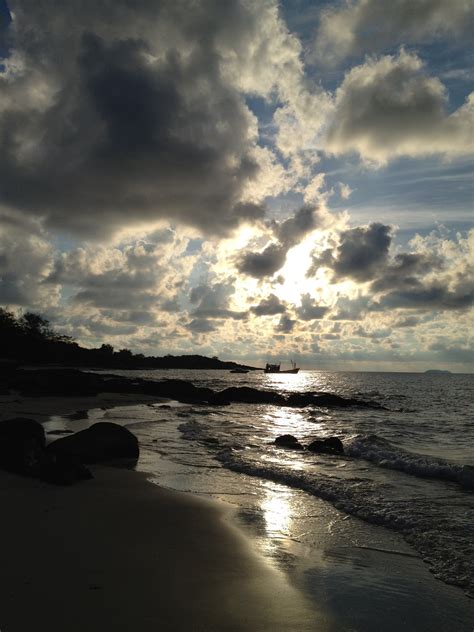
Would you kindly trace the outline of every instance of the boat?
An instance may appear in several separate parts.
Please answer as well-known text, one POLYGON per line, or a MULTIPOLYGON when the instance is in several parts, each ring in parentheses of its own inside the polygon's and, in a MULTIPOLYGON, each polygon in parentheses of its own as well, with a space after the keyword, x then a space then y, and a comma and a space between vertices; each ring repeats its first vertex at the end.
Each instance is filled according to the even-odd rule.
POLYGON ((238 368, 230 370, 230 373, 234 373, 243 374, 249 373, 249 370, 245 369, 238 368))
POLYGON ((281 364, 273 364, 267 363, 264 370, 264 373, 288 374, 296 374, 299 372, 300 368, 296 366, 295 362, 291 361, 292 368, 285 370, 281 370, 281 364))

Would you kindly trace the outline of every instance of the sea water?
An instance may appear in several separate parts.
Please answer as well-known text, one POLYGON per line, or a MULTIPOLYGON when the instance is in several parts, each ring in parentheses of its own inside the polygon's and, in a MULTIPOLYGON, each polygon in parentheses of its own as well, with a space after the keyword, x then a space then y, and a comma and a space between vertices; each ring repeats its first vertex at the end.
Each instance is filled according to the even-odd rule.
POLYGON ((216 497, 236 506, 240 521, 255 535, 263 552, 313 596, 338 608, 343 595, 347 627, 341 618, 341 629, 376 630, 381 615, 386 619, 385 630, 397 629, 397 616, 388 615, 389 604, 409 604, 399 615, 406 618, 404 629, 472 630, 473 602, 463 594, 474 595, 474 376, 454 374, 376 373, 301 371, 296 376, 258 373, 232 374, 227 371, 142 371, 115 371, 121 375, 157 380, 177 378, 219 391, 230 386, 249 386, 281 393, 322 391, 359 399, 379 407, 367 408, 291 408, 272 405, 233 404, 221 407, 162 402, 136 407, 91 412, 89 423, 99 418, 125 424, 138 436, 142 448, 139 468, 150 473, 152 479, 169 488, 216 497), (282 449, 273 444, 276 437, 289 432, 305 446, 314 439, 336 436, 342 440, 345 452, 343 457, 282 449), (369 592, 373 597, 374 619, 358 618, 357 601, 369 592), (428 588, 424 568, 444 583, 458 587, 428 588))

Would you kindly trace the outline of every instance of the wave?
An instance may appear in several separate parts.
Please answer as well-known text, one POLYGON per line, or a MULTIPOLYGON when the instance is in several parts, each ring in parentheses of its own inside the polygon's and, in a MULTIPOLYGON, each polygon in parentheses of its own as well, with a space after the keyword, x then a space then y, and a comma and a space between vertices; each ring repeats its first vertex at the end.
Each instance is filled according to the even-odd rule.
POLYGON ((474 594, 474 578, 470 561, 472 554, 472 533, 465 524, 461 524, 454 518, 448 521, 436 513, 437 509, 422 501, 413 502, 410 498, 391 500, 387 494, 388 490, 385 486, 370 480, 358 478, 346 479, 293 469, 286 464, 268 463, 261 460, 260 456, 252 458, 247 451, 235 450, 226 448, 218 452, 217 457, 224 467, 236 472, 273 481, 291 487, 302 490, 329 502, 338 509, 367 522, 398 531, 413 547, 424 561, 430 565, 431 572, 438 578, 447 583, 459 586, 465 590, 468 595, 474 594))
POLYGON ((365 460, 374 463, 380 467, 401 471, 407 474, 423 478, 434 478, 454 482, 467 489, 474 489, 474 466, 456 464, 440 459, 406 451, 394 445, 389 441, 374 434, 356 436, 344 444, 345 454, 351 457, 365 460))
MULTIPOLYGON (((294 467, 290 458, 282 460, 265 458, 274 447, 240 443, 235 435, 220 435, 217 440, 214 426, 195 420, 190 420, 179 425, 183 438, 205 445, 223 467, 235 472, 272 481, 301 490, 329 502, 341 511, 368 522, 398 531, 430 566, 430 570, 441 580, 461 587, 469 593, 474 594, 474 576, 469 561, 472 555, 472 527, 464 514, 469 511, 467 503, 470 498, 462 490, 454 491, 441 505, 419 496, 413 499, 408 487, 406 497, 400 495, 399 482, 392 484, 369 477, 351 476, 339 476, 332 470, 328 472, 319 464, 314 468, 300 466, 312 455, 299 451, 294 457, 299 467, 294 467), (456 505, 456 511, 446 513, 446 503, 456 505)), ((400 450, 387 441, 373 435, 356 437, 346 442, 348 455, 352 458, 371 460, 379 465, 405 471, 418 476, 434 477, 463 484, 472 484, 472 469, 400 450)))

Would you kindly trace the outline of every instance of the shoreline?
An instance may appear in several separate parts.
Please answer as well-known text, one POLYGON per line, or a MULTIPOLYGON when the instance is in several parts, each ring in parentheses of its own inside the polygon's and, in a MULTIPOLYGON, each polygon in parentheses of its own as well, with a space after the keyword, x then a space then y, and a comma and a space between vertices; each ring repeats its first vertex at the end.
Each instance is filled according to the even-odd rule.
POLYGON ((131 406, 152 403, 165 403, 169 399, 148 395, 125 394, 103 392, 96 395, 63 397, 54 396, 32 397, 17 394, 5 395, 0 395, 0 421, 14 417, 26 417, 30 416, 42 423, 48 421, 51 417, 71 415, 79 411, 87 411, 99 408, 108 409, 120 406, 131 406))
MULTIPOLYGON (((269 557, 253 528, 260 523, 245 524, 226 501, 204 500, 194 492, 169 491, 170 487, 148 472, 129 472, 101 466, 91 468, 97 478, 66 489, 0 472, 0 498, 11 527, 2 533, 17 547, 0 559, 0 630, 22 632, 38 626, 35 619, 16 622, 12 608, 21 611, 23 602, 35 604, 38 612, 55 612, 59 600, 61 623, 48 624, 48 630, 112 630, 111 617, 117 602, 129 604, 138 619, 113 620, 113 630, 228 630, 234 632, 252 630, 361 630, 366 628, 343 627, 337 593, 345 594, 350 602, 353 586, 369 588, 377 599, 376 584, 394 583, 407 613, 414 618, 413 604, 407 602, 410 585, 423 597, 423 612, 431 600, 452 599, 451 615, 458 602, 462 623, 471 605, 463 605, 453 589, 430 577, 419 556, 406 556, 393 539, 394 546, 385 546, 391 532, 346 516, 338 524, 357 533, 357 537, 334 537, 327 533, 327 523, 337 511, 315 497, 314 508, 322 513, 314 532, 318 542, 311 553, 289 539, 280 549, 282 560, 293 559, 289 569, 269 557), (100 620, 96 628, 85 618, 77 628, 66 619, 79 605, 89 617, 100 620), (188 591, 196 591, 193 580, 202 592, 201 601, 208 604, 203 610, 189 598, 188 591), (360 546, 370 532, 381 549, 360 546), (35 543, 47 550, 43 554, 29 550, 32 530, 35 543), (155 588, 167 596, 159 608, 155 602, 155 588), (116 555, 100 557, 112 544, 116 543, 116 555), (97 560, 89 558, 91 546, 100 555, 97 560), (65 554, 73 556, 68 564, 59 558, 65 554), (108 585, 105 602, 101 580, 108 585), (246 619, 234 603, 242 603, 246 619), (1 613, 9 611, 9 626, 1 613), (130 599, 126 591, 140 591, 130 599), (197 570, 196 580, 186 577, 197 570), (168 586, 171 568, 173 587, 168 586), (164 572, 162 561, 168 564, 168 572, 164 572), (196 627, 196 616, 204 627, 196 627), (146 559, 151 551, 155 562, 146 559), (77 567, 81 578, 73 576, 77 567), (118 568, 117 555, 123 567, 118 568), (367 573, 356 570, 367 567, 367 573), (44 600, 36 596, 38 589, 44 600)), ((98 422, 103 411, 119 407, 135 409, 170 401, 156 396, 107 393, 88 397, 48 397, 0 396, 0 419, 27 415, 43 423, 62 415, 73 430, 80 430, 82 414, 95 408, 98 422)), ((365 625, 374 621, 369 599, 356 606, 365 625)), ((390 591, 386 592, 380 609, 394 607, 390 591)), ((460 625, 445 630, 468 630, 460 625)), ((447 624, 450 614, 442 618, 447 624)))
POLYGON ((95 479, 70 488, 58 487, 3 472, 0 476, 0 497, 2 505, 2 537, 11 545, 2 549, 0 573, 0 627, 7 632, 25 632, 31 629, 46 629, 56 632, 119 630, 155 631, 159 630, 246 631, 331 630, 328 617, 317 611, 301 592, 292 587, 282 573, 272 568, 253 548, 246 537, 229 523, 223 510, 218 504, 161 488, 147 481, 144 474, 96 465, 93 469, 95 479))

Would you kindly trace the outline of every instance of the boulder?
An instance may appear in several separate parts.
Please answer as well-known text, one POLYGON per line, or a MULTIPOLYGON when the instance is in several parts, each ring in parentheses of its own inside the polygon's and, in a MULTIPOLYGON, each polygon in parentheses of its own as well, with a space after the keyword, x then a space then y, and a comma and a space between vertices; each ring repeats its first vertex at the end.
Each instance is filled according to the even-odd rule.
POLYGON ((307 450, 315 453, 336 454, 344 454, 344 448, 342 443, 340 439, 336 437, 331 437, 319 440, 315 440, 307 446, 307 450))
POLYGON ((68 486, 80 481, 94 478, 90 471, 81 461, 78 457, 66 454, 57 454, 45 452, 39 470, 39 478, 46 482, 58 485, 64 485, 68 486))
POLYGON ((82 463, 125 462, 130 465, 137 462, 139 455, 138 439, 126 428, 110 422, 99 422, 86 429, 75 434, 61 438, 49 444, 46 450, 48 454, 73 456, 78 458, 82 463))
POLYGON ((255 404, 270 404, 285 405, 285 398, 280 394, 276 392, 261 390, 249 387, 229 387, 220 392, 215 395, 214 401, 219 400, 230 402, 235 402, 255 404))
POLYGON ((280 436, 275 439, 274 444, 280 447, 289 448, 287 449, 303 450, 304 448, 299 442, 297 438, 290 434, 286 434, 280 436))
POLYGON ((35 476, 38 470, 44 449, 45 443, 45 434, 42 425, 33 419, 25 418, 14 418, 0 422, 0 468, 26 475, 35 476))

